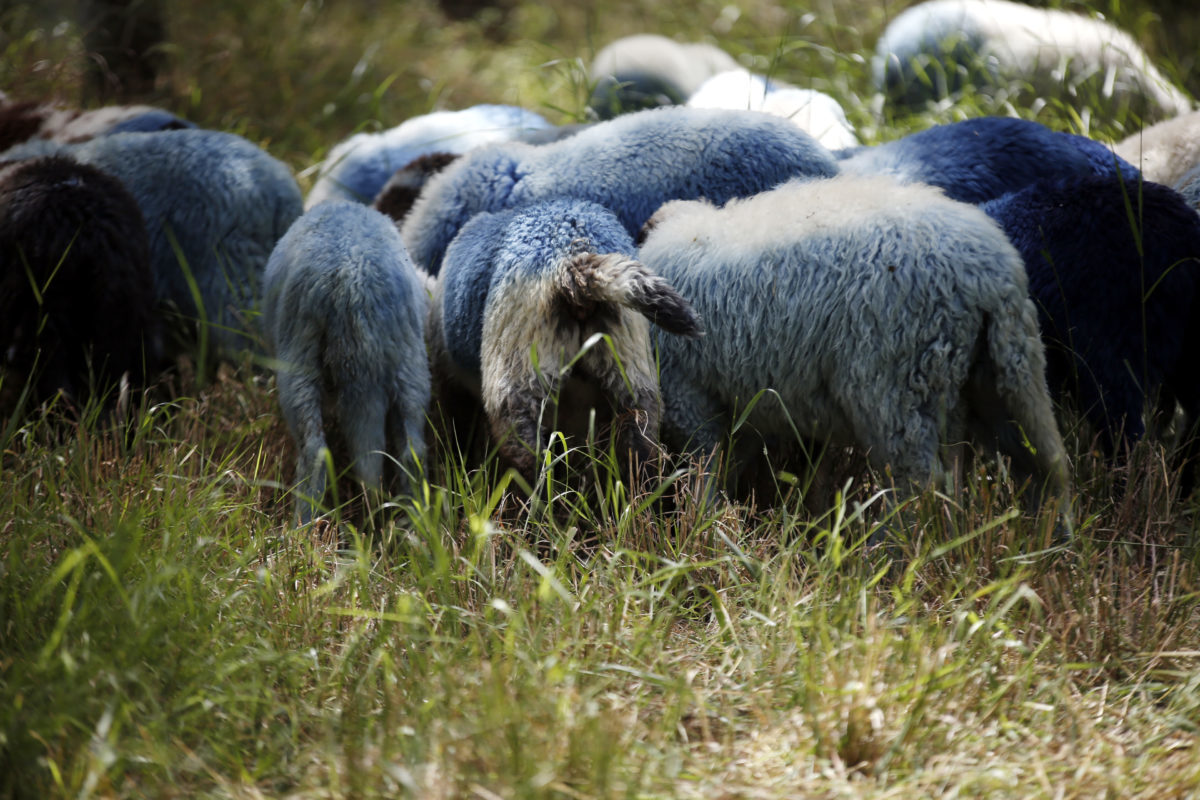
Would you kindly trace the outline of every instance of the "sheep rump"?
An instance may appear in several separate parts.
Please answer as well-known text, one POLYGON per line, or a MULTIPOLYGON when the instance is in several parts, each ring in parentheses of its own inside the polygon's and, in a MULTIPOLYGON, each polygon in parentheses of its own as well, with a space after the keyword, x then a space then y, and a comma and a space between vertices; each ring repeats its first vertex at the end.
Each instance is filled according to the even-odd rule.
POLYGON ((379 212, 351 201, 329 201, 300 217, 280 240, 266 267, 263 324, 276 356, 279 399, 286 422, 297 444, 297 482, 301 488, 300 517, 307 522, 327 490, 323 450, 341 444, 360 483, 375 490, 383 485, 385 452, 400 463, 396 484, 402 492, 409 488, 408 480, 425 454, 425 419, 430 397, 430 372, 425 347, 425 325, 428 297, 423 280, 414 267, 392 222, 379 212))
POLYGON ((764 435, 790 438, 794 435, 859 449, 877 468, 890 467, 896 478, 923 485, 940 475, 939 443, 962 441, 966 436, 1010 455, 1016 468, 1034 477, 1036 490, 1066 493, 1065 456, 1045 384, 1044 355, 1020 257, 994 223, 974 207, 949 200, 936 189, 919 185, 903 186, 888 178, 842 176, 826 181, 798 182, 718 208, 695 202, 671 203, 658 213, 639 253, 647 267, 671 283, 705 321, 708 335, 698 341, 657 335, 664 405, 663 440, 668 446, 706 455, 728 436, 733 419, 764 389, 747 421, 764 435), (1033 447, 1024 447, 1021 430, 1033 447))

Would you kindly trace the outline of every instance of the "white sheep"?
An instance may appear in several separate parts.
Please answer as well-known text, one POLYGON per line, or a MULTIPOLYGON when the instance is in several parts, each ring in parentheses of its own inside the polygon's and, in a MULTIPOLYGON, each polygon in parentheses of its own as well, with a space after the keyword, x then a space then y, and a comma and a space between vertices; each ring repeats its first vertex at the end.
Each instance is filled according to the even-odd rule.
POLYGON ((1115 152, 1134 165, 1139 165, 1146 180, 1173 186, 1178 184, 1183 175, 1200 162, 1200 110, 1162 121, 1130 135, 1114 146, 1115 152))
POLYGON ((819 91, 801 88, 739 68, 717 74, 705 81, 687 100, 686 105, 696 108, 719 108, 761 111, 788 119, 824 146, 834 151, 858 146, 860 143, 841 106, 835 99, 819 91))
POLYGON ((856 448, 878 469, 890 468, 896 480, 923 486, 943 475, 939 446, 970 440, 1010 455, 1017 471, 1032 477, 1039 501, 1042 489, 1065 498, 1068 480, 1065 456, 1046 385, 1044 352, 1021 258, 995 223, 974 206, 950 200, 934 187, 900 184, 887 177, 840 176, 826 181, 798 181, 718 208, 700 201, 666 204, 648 225, 640 256, 646 267, 673 285, 704 321, 707 335, 697 340, 656 334, 664 408, 662 434, 666 445, 706 456, 725 441, 736 418, 762 393, 746 420, 764 436, 791 441, 794 437, 856 448))
POLYGON ((457 111, 439 111, 411 118, 392 128, 378 133, 362 132, 353 135, 334 146, 321 164, 316 181, 305 200, 305 208, 309 209, 329 198, 348 199, 369 205, 394 172, 420 157, 435 153, 461 154, 485 143, 518 139, 530 134, 553 129, 551 124, 538 114, 518 107, 505 105, 480 105, 457 111))
POLYGON ((425 421, 430 398, 430 372, 425 346, 425 324, 429 299, 423 278, 414 267, 391 219, 369 207, 349 201, 328 201, 300 217, 279 241, 266 266, 263 323, 276 358, 279 401, 298 450, 299 517, 307 523, 327 491, 326 451, 332 446, 336 461, 348 458, 359 481, 372 490, 383 486, 385 454, 395 458, 399 467, 396 483, 404 492, 425 454, 425 421))
POLYGON ((1096 86, 1102 99, 1112 103, 1105 116, 1115 118, 1122 103, 1144 118, 1163 118, 1187 112, 1193 107, 1190 99, 1153 65, 1149 57, 1130 35, 1105 21, 1055 9, 1035 8, 1007 0, 929 0, 907 9, 891 21, 878 41, 872 66, 875 87, 903 107, 918 109, 930 100, 940 100, 959 91, 965 84, 979 80, 981 89, 996 87, 1029 87, 1037 96, 1067 99, 1076 95, 1085 81, 1096 86))
POLYGON ((659 34, 637 34, 618 39, 608 44, 596 54, 590 69, 590 78, 594 86, 589 102, 589 109, 600 119, 611 119, 621 114, 659 106, 682 104, 709 78, 718 73, 739 68, 737 61, 718 47, 705 43, 681 43, 659 34))

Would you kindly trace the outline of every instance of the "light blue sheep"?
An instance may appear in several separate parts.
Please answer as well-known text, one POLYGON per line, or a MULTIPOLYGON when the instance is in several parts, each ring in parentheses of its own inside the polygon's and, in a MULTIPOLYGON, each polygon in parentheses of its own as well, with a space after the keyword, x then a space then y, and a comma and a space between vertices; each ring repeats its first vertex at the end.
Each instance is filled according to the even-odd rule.
POLYGON ((614 211, 632 238, 653 212, 667 200, 705 198, 717 203, 761 192, 794 177, 830 177, 839 171, 830 152, 786 120, 760 112, 668 107, 629 114, 593 126, 568 139, 536 147, 514 143, 482 147, 462 157, 430 180, 403 223, 402 233, 416 264, 436 275, 447 245, 473 215, 558 198, 588 199, 614 211))
POLYGON ((440 111, 414 117, 390 129, 377 133, 357 133, 334 146, 322 163, 318 176, 305 201, 305 208, 309 209, 328 199, 348 199, 369 205, 394 173, 419 157, 437 153, 462 154, 473 148, 490 142, 518 140, 527 135, 555 128, 539 114, 517 107, 506 105, 480 105, 457 111, 440 111))
POLYGON ((382 488, 386 455, 397 460, 397 487, 404 492, 426 453, 425 426, 430 397, 430 370, 424 342, 428 295, 424 280, 414 267, 391 220, 373 209, 350 201, 329 201, 299 217, 279 242, 266 266, 263 325, 276 359, 279 401, 298 450, 297 470, 300 518, 309 522, 327 491, 326 450, 333 449, 335 463, 348 458, 359 481, 370 489, 382 488))
POLYGON ((1078 96, 1084 84, 1092 86, 1107 118, 1119 118, 1126 107, 1142 118, 1170 117, 1192 110, 1191 101, 1154 66, 1145 52, 1129 34, 1105 21, 1056 9, 1035 8, 1007 0, 929 0, 906 9, 891 21, 877 43, 872 69, 875 86, 894 104, 905 110, 920 110, 929 102, 951 98, 969 84, 989 93, 1000 90, 996 99, 1002 100, 1027 87, 1037 97, 1070 100, 1078 96))
POLYGON ((117 177, 136 199, 144 217, 149 237, 156 298, 181 318, 183 339, 176 347, 193 348, 206 334, 218 353, 229 358, 246 349, 256 349, 255 315, 261 290, 261 274, 275 244, 303 209, 300 190, 288 167, 251 142, 237 135, 202 129, 186 129, 157 132, 113 134, 74 145, 38 141, 12 148, 0 157, 18 158, 59 151, 117 177))
POLYGON ((725 441, 739 415, 762 393, 745 421, 765 437, 794 442, 795 437, 857 449, 879 470, 890 469, 897 482, 924 486, 942 475, 941 446, 970 441, 1011 456, 1016 471, 1032 477, 1038 502, 1042 489, 1066 499, 1068 480, 1066 460, 1046 384, 1044 352, 1021 258, 995 223, 974 206, 953 201, 931 186, 900 184, 886 177, 841 176, 827 181, 797 182, 718 208, 703 202, 668 203, 652 220, 640 252, 642 263, 675 287, 705 321, 706 336, 693 340, 656 333, 664 407, 662 438, 669 447, 707 456, 725 441))
POLYGON ((437 284, 430 321, 431 360, 454 392, 469 391, 480 400, 502 455, 531 481, 536 474, 536 451, 546 443, 554 413, 545 407, 563 393, 557 416, 560 430, 578 433, 591 402, 574 407, 564 398, 586 385, 599 394, 601 420, 612 410, 620 452, 633 454, 637 462, 645 464, 658 437, 661 406, 648 322, 674 334, 699 336, 701 325, 688 306, 665 281, 647 271, 636 259, 635 243, 612 212, 590 201, 556 200, 494 213, 483 212, 468 222, 450 245, 437 284), (607 334, 612 344, 596 341, 584 352, 585 343, 598 334, 607 334))

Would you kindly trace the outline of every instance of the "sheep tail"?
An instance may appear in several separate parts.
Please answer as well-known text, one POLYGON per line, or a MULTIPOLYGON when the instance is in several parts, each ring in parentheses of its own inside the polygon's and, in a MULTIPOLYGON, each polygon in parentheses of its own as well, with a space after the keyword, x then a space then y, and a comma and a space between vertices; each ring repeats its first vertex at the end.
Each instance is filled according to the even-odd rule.
POLYGON ((666 331, 691 338, 702 336, 704 331, 700 319, 689 303, 663 278, 653 273, 640 262, 619 253, 600 254, 584 252, 574 254, 562 260, 557 276, 558 294, 573 316, 581 320, 589 319, 601 304, 623 305, 637 311, 666 331))

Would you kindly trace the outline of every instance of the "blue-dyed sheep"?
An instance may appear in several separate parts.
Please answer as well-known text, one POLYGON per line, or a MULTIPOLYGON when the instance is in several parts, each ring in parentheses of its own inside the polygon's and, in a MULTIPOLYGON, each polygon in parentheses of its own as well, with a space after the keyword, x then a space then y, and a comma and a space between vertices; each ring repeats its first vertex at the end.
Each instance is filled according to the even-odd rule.
POLYGON ((350 201, 329 201, 299 217, 279 242, 268 261, 264 278, 263 325, 276 358, 279 399, 286 422, 297 445, 300 519, 309 522, 327 491, 326 448, 352 462, 354 475, 370 490, 383 487, 385 453, 397 460, 396 487, 406 492, 426 452, 425 426, 430 397, 430 373, 425 341, 428 295, 424 280, 413 265, 392 221, 373 209, 350 201))
POLYGON ((594 201, 615 211, 629 234, 635 238, 650 215, 667 200, 705 198, 717 203, 761 192, 794 177, 830 177, 838 172, 831 153, 786 120, 759 112, 668 107, 629 114, 591 127, 568 139, 536 147, 514 143, 488 146, 471 152, 431 179, 403 224, 402 233, 416 263, 436 275, 447 244, 473 215, 555 198, 571 197, 594 201))
POLYGON ((95 391, 103 397, 124 375, 134 387, 142 386, 147 376, 161 366, 161 335, 156 317, 146 228, 135 200, 118 180, 97 169, 58 155, 2 164, 0 174, 0 373, 4 373, 2 411, 14 412, 18 393, 28 383, 32 402, 41 402, 60 390, 80 407, 95 391))
POLYGON ((1111 174, 1130 165, 1115 161, 1111 153, 1102 156, 1095 147, 1104 147, 1084 138, 1053 131, 1039 123, 1015 118, 985 117, 933 127, 878 146, 861 148, 839 162, 846 173, 891 175, 905 182, 921 182, 942 188, 951 199, 972 203, 980 203, 1021 188, 1040 179, 1093 174, 1099 170, 1111 174))
POLYGON ((1067 499, 1067 464, 1044 375, 1044 352, 1020 257, 996 225, 976 207, 950 200, 928 185, 901 185, 886 177, 842 176, 826 181, 794 182, 718 209, 701 201, 666 204, 650 223, 640 254, 643 264, 672 284, 705 321, 706 336, 696 340, 657 335, 664 409, 662 437, 667 446, 707 455, 724 442, 737 418, 764 389, 746 421, 762 435, 791 441, 794 436, 858 449, 878 469, 890 468, 896 480, 923 486, 940 476, 940 445, 971 440, 1011 456, 1015 469, 1033 478, 1038 500, 1043 489, 1067 499))
POLYGON ((841 106, 834 98, 815 90, 799 88, 781 81, 766 78, 743 69, 721 72, 706 81, 687 100, 687 105, 696 108, 718 108, 762 111, 788 119, 827 148, 836 150, 857 147, 860 143, 841 106))
POLYGON ((1005 0, 931 0, 906 9, 890 23, 878 41, 872 66, 875 87, 901 108, 919 110, 931 101, 939 101, 974 83, 985 92, 1000 90, 997 99, 1005 100, 1013 93, 1027 88, 1039 97, 1073 98, 1081 94, 1085 84, 1093 88, 1086 96, 1103 102, 1105 118, 1122 118, 1126 109, 1143 118, 1170 117, 1192 109, 1191 101, 1152 64, 1148 56, 1130 35, 1107 22, 1055 9, 1041 9, 1005 0))
MULTIPOLYGON (((637 261, 634 241, 612 212, 589 201, 558 200, 474 217, 451 243, 437 285, 430 321, 431 358, 437 372, 481 399, 489 424, 505 458, 531 481, 535 474, 537 449, 547 441, 542 407, 562 391, 584 384, 597 389, 617 416, 619 446, 644 464, 657 440, 661 406, 647 320, 672 333, 693 336, 700 334, 699 320, 666 282, 649 272, 637 261), (597 342, 572 364, 586 342, 596 334, 608 334, 612 346, 597 342)), ((570 412, 585 413, 559 404, 561 430, 571 431, 570 412)))
POLYGON ((100 137, 74 146, 34 141, 7 151, 4 158, 18 158, 45 152, 61 152, 115 176, 129 189, 141 208, 149 235, 156 298, 182 317, 182 339, 176 346, 186 350, 207 336, 222 356, 231 357, 246 349, 257 349, 253 316, 260 296, 262 271, 275 244, 303 209, 300 190, 288 167, 251 142, 232 134, 200 129, 184 129, 149 134, 129 133, 100 137), (198 335, 194 324, 201 319, 198 335))
POLYGON ((1193 209, 1200 213, 1200 162, 1178 180, 1174 187, 1193 209))
POLYGON ((982 209, 998 221, 1024 258, 1031 294, 1038 308, 1048 359, 1048 376, 1052 389, 1070 397, 1097 431, 1109 452, 1144 435, 1142 415, 1147 400, 1162 392, 1180 402, 1190 424, 1200 420, 1200 378, 1193 361, 1200 344, 1200 216, 1172 189, 1152 182, 1130 185, 1097 176, 1039 183, 984 205, 982 209))
POLYGON ((598 119, 607 120, 626 113, 662 106, 683 104, 709 78, 721 72, 739 69, 739 64, 728 54, 716 46, 705 43, 680 43, 658 34, 638 34, 618 39, 608 44, 596 54, 589 72, 594 87, 589 102, 589 109, 598 119))
POLYGON ((412 118, 393 128, 377 133, 358 133, 334 146, 322 164, 317 178, 305 201, 306 210, 327 199, 348 199, 369 205, 394 172, 421 156, 437 152, 459 155, 483 144, 500 141, 520 140, 529 134, 548 130, 554 127, 540 115, 515 106, 501 105, 479 105, 464 110, 435 112, 412 118))

